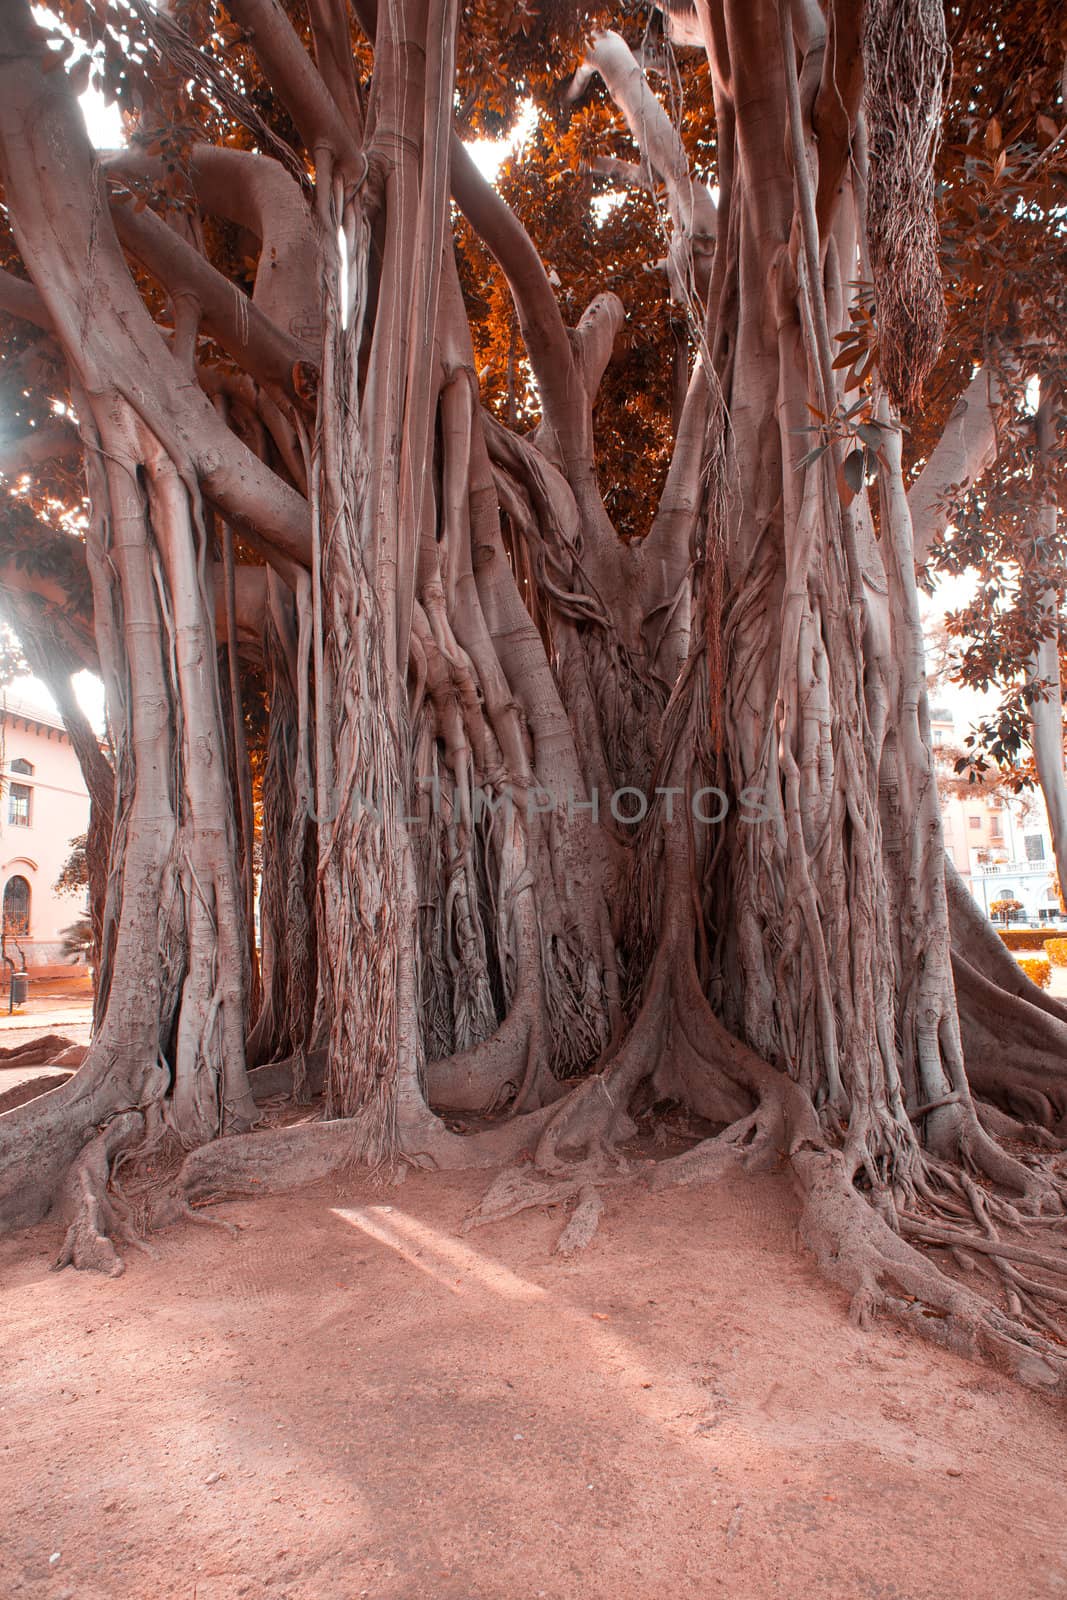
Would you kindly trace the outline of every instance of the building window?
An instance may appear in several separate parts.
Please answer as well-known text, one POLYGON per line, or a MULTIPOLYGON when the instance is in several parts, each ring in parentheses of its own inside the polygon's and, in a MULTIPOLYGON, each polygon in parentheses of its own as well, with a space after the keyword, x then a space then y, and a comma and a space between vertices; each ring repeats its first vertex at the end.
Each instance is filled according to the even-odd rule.
POLYGON ((23 936, 29 934, 31 892, 29 882, 23 876, 12 876, 5 886, 3 900, 3 930, 6 935, 23 936))
POLYGON ((933 743, 935 747, 940 747, 943 742, 943 735, 941 729, 935 729, 933 732, 933 743))
POLYGON ((29 785, 15 783, 10 784, 8 815, 9 824, 13 826, 29 826, 31 821, 31 803, 32 791, 29 785))
POLYGON ((1044 838, 1039 834, 1027 834, 1024 839, 1026 858, 1031 861, 1045 861, 1045 856, 1044 838))
POLYGON ((1003 836, 1002 831, 1002 824, 999 816, 994 815, 990 819, 990 824, 991 838, 994 840, 1001 840, 1003 836))
POLYGON ((11 772, 16 775, 31 776, 34 774, 34 765, 23 758, 17 758, 11 762, 11 772))
POLYGON ((980 816, 972 815, 968 818, 969 827, 972 829, 980 829, 982 820, 980 816))

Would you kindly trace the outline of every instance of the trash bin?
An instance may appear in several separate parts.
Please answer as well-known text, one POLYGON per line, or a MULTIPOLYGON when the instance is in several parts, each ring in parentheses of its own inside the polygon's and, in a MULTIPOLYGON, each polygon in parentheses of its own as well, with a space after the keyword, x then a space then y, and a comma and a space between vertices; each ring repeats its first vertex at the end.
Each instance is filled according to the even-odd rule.
POLYGON ((28 973, 24 970, 13 972, 11 980, 11 1005, 16 1006, 25 1004, 28 998, 28 973))

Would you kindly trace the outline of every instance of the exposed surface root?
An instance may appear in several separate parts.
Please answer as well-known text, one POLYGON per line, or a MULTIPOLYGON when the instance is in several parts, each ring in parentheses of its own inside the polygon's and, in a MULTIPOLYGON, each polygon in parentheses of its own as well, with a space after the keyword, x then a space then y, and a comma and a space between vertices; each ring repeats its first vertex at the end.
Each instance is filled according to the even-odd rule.
POLYGON ((713 1137, 702 1141, 691 1149, 657 1164, 650 1175, 650 1186, 655 1190, 677 1185, 688 1186, 717 1181, 732 1168, 738 1167, 751 1171, 771 1165, 776 1155, 771 1131, 758 1110, 713 1137))
POLYGON ((493 1114, 519 1093, 527 1073, 527 1056, 532 1034, 530 1009, 517 1003, 496 1032, 482 1042, 441 1061, 428 1062, 426 1072, 428 1096, 431 1106, 493 1114))
POLYGON ((13 1110, 68 1082, 71 1073, 62 1072, 57 1074, 50 1074, 26 1081, 0 1094, 0 1114, 13 1110))
POLYGON ((1014 1139, 1048 1150, 1062 1150, 1065 1142, 1037 1123, 1020 1120, 986 1102, 976 1101, 975 1109, 980 1123, 987 1133, 996 1139, 1014 1139))
POLYGON ((144 1133, 144 1117, 139 1111, 128 1111, 118 1115, 88 1143, 73 1163, 63 1185, 57 1209, 67 1228, 63 1244, 55 1264, 56 1271, 70 1264, 80 1270, 96 1270, 113 1277, 123 1274, 124 1264, 115 1247, 115 1239, 138 1248, 145 1248, 122 1213, 119 1201, 108 1191, 111 1165, 117 1155, 140 1141, 144 1133))
MULTIPOLYGON (((266 1129, 218 1140, 190 1152, 172 1180, 154 1196, 151 1208, 151 1225, 161 1227, 188 1217, 188 1208, 233 1195, 277 1194, 322 1180, 360 1163, 360 1119, 350 1119, 308 1120, 286 1127, 266 1129)), ((401 1161, 417 1167, 453 1169, 499 1166, 502 1161, 512 1160, 535 1142, 551 1110, 546 1109, 464 1137, 451 1133, 437 1118, 427 1115, 409 1124, 401 1122, 401 1161)))
MULTIPOLYGON (((970 1357, 982 1356, 1005 1368, 1025 1384, 1067 1394, 1067 1359, 1062 1348, 945 1273, 891 1228, 885 1218, 864 1200, 849 1179, 838 1151, 805 1149, 792 1154, 791 1161, 803 1199, 799 1231, 823 1271, 851 1295, 851 1315, 861 1326, 882 1311, 934 1342, 970 1357)), ((965 1247, 975 1234, 960 1229, 959 1244, 965 1247)))
POLYGON ((47 1064, 53 1067, 67 1069, 72 1071, 81 1066, 88 1054, 88 1046, 70 1045, 49 1061, 47 1064))
POLYGON ((605 1069, 578 1086, 554 1112, 538 1143, 533 1167, 512 1168, 498 1177, 466 1225, 479 1226, 533 1207, 579 1202, 559 1244, 569 1250, 594 1231, 601 1209, 597 1187, 630 1174, 616 1147, 634 1132, 629 1110, 636 1088, 653 1073, 654 1037, 669 1040, 675 1067, 671 1081, 684 1100, 688 1082, 701 1104, 722 1094, 756 1106, 684 1154, 649 1166, 651 1186, 712 1182, 734 1167, 754 1169, 787 1159, 802 1204, 798 1231, 824 1273, 850 1295, 852 1317, 863 1326, 881 1312, 940 1345, 994 1362, 1028 1385, 1067 1393, 1067 1358, 1052 1311, 1067 1304, 1067 1289, 1043 1282, 1046 1276, 1067 1278, 1067 1256, 1048 1246, 999 1240, 998 1226, 1022 1232, 1050 1221, 1041 1212, 1062 1210, 1062 1182, 1032 1148, 1056 1144, 1048 1135, 994 1108, 982 1108, 984 1127, 971 1107, 953 1109, 950 1155, 919 1151, 907 1179, 880 1179, 855 1118, 842 1149, 828 1135, 811 1099, 799 1085, 725 1033, 690 973, 672 974, 669 997, 654 989, 627 1042, 605 1069), (926 1255, 920 1245, 947 1250, 958 1268, 972 1272, 977 1255, 1004 1293, 1005 1307, 960 1281, 926 1255), (1031 1147, 1018 1155, 1000 1148, 994 1134, 1031 1147))
POLYGON ((153 1199, 152 1225, 161 1227, 187 1217, 190 1206, 231 1195, 279 1193, 326 1178, 352 1160, 355 1129, 351 1121, 335 1120, 302 1123, 285 1128, 264 1130, 214 1141, 189 1153, 172 1182, 153 1199))
POLYGON ((259 1067, 248 1073, 249 1086, 257 1105, 280 1096, 294 1096, 300 1081, 300 1099, 305 1100, 323 1092, 326 1068, 326 1050, 312 1051, 302 1060, 294 1055, 259 1067), (300 1071, 301 1064, 303 1068, 302 1083, 300 1071))
POLYGON ((61 1053, 77 1048, 69 1038, 56 1034, 42 1035, 13 1047, 0 1047, 0 1069, 30 1066, 52 1063, 61 1053))
POLYGON ((579 1192, 577 1204, 567 1224, 560 1235, 553 1252, 568 1259, 588 1247, 597 1231, 603 1208, 603 1201, 598 1188, 585 1184, 579 1192))
MULTIPOLYGON (((1067 1133, 1067 1022, 1026 996, 1007 992, 957 954, 952 961, 968 1077, 973 1092, 1024 1122, 1042 1126, 1062 1137, 1067 1133)), ((1028 985, 1035 995, 1043 994, 1035 985, 1028 985)))
POLYGON ((498 1174, 478 1205, 464 1220, 463 1232, 507 1219, 528 1209, 558 1205, 594 1192, 593 1183, 605 1176, 599 1168, 589 1169, 589 1164, 576 1164, 569 1176, 553 1179, 543 1175, 530 1165, 508 1168, 498 1174))

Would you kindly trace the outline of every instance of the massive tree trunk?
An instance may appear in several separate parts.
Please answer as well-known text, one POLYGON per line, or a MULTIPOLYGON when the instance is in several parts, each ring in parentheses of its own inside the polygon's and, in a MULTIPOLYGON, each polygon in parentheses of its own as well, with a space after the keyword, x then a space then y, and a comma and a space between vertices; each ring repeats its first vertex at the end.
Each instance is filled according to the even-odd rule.
MULTIPOLYGON (((991 1134, 1048 1139, 1065 1115, 1057 1068, 1065 1019, 1012 979, 961 914, 950 924, 897 402, 914 398, 940 338, 931 169, 948 58, 941 10, 929 0, 869 0, 862 45, 847 6, 698 3, 715 102, 719 203, 689 178, 681 142, 621 38, 600 34, 589 53, 641 148, 645 182, 667 186, 673 283, 698 347, 659 511, 643 541, 617 540, 598 483, 592 414, 624 308, 602 293, 570 329, 529 236, 453 132, 456 0, 357 6, 375 61, 367 98, 355 80, 343 8, 311 8, 318 70, 275 0, 233 0, 230 8, 314 165, 314 193, 301 159, 197 147, 187 161, 194 216, 221 215, 261 242, 251 301, 159 215, 123 212, 115 185, 152 176, 149 156, 91 162, 60 74, 47 74, 22 0, 5 0, 13 25, 0 62, 0 140, 6 198, 21 256, 73 375, 93 505, 88 547, 97 645, 119 744, 112 860, 117 927, 107 1005, 87 1065, 64 1089, 0 1120, 0 1212, 8 1222, 41 1214, 91 1128, 122 1113, 80 1158, 68 1256, 114 1268, 120 1220, 101 1192, 113 1157, 168 1131, 192 1149, 157 1214, 212 1193, 289 1185, 349 1161, 488 1165, 532 1148, 534 1162, 487 1197, 485 1215, 615 1178, 635 1105, 678 1099, 727 1130, 658 1174, 686 1182, 784 1151, 799 1182, 804 1236, 865 1317, 876 1308, 1052 1384, 1064 1382, 1063 1359, 1039 1332, 1062 1291, 1017 1273, 995 1235, 1060 1194, 1035 1153, 1008 1155, 991 1134), (269 563, 261 651, 270 684, 270 729, 263 781, 262 1010, 247 1014, 247 888, 236 857, 241 794, 222 755, 241 695, 218 681, 212 528, 206 501, 269 563), (536 432, 522 437, 483 411, 451 229, 451 196, 506 276, 542 409, 536 432), (325 1116, 288 1132, 242 1133, 254 1116, 245 1064, 248 1029, 256 1061, 288 1060, 297 1093, 325 1047, 325 1116), (881 308, 873 388, 849 403, 830 339, 847 321, 852 284, 873 274, 881 308), (914 1240, 983 1250, 1008 1284, 1006 1312, 936 1269, 914 1240), (1005 1005, 1033 1051, 1003 1078, 986 1065, 1006 976, 1005 1005), (120 238, 171 297, 174 336, 162 338, 130 276, 120 238), (199 360, 201 330, 244 371, 199 360), (450 1131, 448 1112, 490 1119, 475 1133, 450 1131), (976 1103, 963 1047, 982 1056, 976 1103)), ((219 96, 231 93, 206 54, 146 9, 148 37, 219 96)), ((237 602, 223 543, 225 635, 237 648, 237 602)), ((270 147, 248 103, 232 110, 270 147)))
POLYGON ((0 133, 5 191, 22 259, 34 271, 78 386, 80 424, 90 470, 91 517, 87 540, 98 644, 117 746, 116 807, 111 866, 118 910, 106 1010, 83 1069, 66 1086, 27 1108, 26 1127, 7 1123, 0 1132, 6 1171, 1 1205, 6 1218, 24 1220, 41 1214, 92 1123, 132 1106, 145 1122, 164 1120, 190 1144, 249 1123, 254 1112, 243 1065, 245 1024, 240 900, 234 858, 231 799, 226 779, 209 550, 190 442, 167 428, 166 363, 179 386, 181 373, 147 316, 109 226, 102 178, 91 164, 70 94, 41 73, 37 32, 19 7, 7 7, 1 72, 4 104, 0 133), (145 420, 146 412, 168 439, 169 451, 145 420))

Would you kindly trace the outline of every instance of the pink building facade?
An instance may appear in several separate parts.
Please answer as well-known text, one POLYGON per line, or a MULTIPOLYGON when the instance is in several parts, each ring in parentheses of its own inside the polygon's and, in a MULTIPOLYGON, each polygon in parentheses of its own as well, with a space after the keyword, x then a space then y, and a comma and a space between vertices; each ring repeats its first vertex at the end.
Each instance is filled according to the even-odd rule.
POLYGON ((59 717, 12 695, 0 697, 0 888, 3 910, 3 953, 18 965, 74 973, 80 970, 62 955, 63 931, 85 915, 85 895, 58 894, 54 886, 71 852, 71 841, 88 829, 89 799, 74 750, 59 717))

